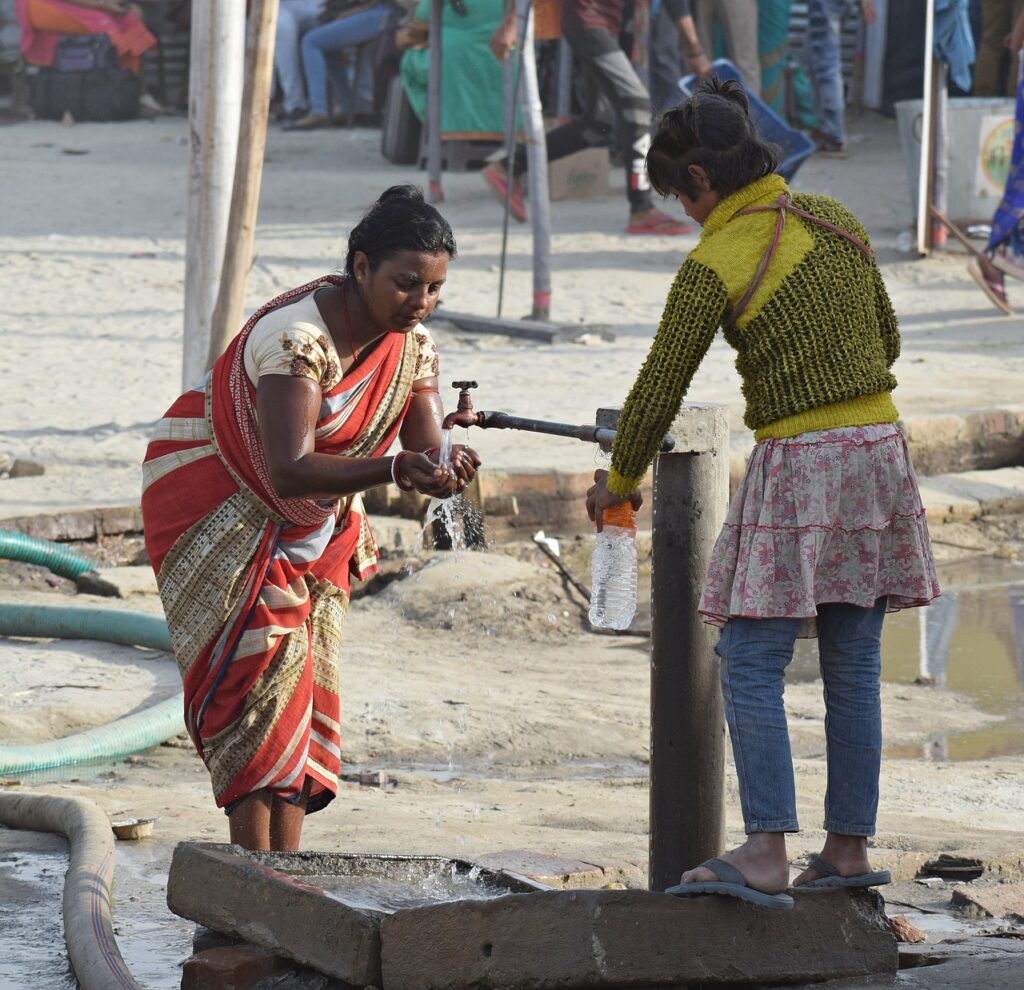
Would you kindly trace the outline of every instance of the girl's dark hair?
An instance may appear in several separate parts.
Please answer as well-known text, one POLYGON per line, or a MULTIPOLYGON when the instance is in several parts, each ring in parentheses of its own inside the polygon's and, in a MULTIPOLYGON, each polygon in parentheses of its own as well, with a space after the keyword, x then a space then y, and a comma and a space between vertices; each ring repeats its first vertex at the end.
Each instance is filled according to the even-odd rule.
POLYGON ((701 82, 689 98, 663 114, 647 156, 647 170, 652 186, 665 197, 678 190, 693 200, 699 195, 699 187, 688 171, 690 165, 699 165, 706 171, 712 188, 724 197, 748 184, 773 172, 780 161, 780 148, 760 139, 750 115, 747 97, 743 87, 735 80, 723 81, 713 76, 701 82))
POLYGON ((450 257, 454 257, 457 249, 453 233, 447 221, 433 206, 425 202, 422 190, 413 185, 396 185, 385 190, 350 233, 345 264, 346 273, 351 274, 356 252, 361 251, 367 256, 371 271, 376 270, 380 263, 404 251, 435 253, 446 251, 450 257))

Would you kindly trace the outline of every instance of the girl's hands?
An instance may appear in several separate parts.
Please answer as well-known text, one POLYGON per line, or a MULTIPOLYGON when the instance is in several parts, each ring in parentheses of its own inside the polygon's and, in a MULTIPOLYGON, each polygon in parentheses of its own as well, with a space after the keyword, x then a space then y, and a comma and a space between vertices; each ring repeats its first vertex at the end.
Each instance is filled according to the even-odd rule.
POLYGON ((638 510, 643 504, 642 495, 637 491, 628 496, 618 496, 608 491, 607 486, 608 471, 600 469, 595 471, 594 477, 595 483, 587 492, 586 499, 587 512, 589 517, 595 524, 598 532, 603 531, 603 514, 605 509, 617 507, 627 501, 631 502, 634 510, 638 510))

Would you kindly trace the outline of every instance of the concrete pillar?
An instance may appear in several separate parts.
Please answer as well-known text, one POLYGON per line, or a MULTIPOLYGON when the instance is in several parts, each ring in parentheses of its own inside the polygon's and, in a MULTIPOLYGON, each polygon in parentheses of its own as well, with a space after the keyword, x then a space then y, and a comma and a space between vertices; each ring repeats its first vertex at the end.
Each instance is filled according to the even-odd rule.
MULTIPOLYGON (((652 616, 649 888, 657 892, 677 883, 683 871, 721 853, 724 842, 724 721, 718 675, 718 660, 712 651, 718 631, 702 622, 697 609, 713 545, 726 516, 729 487, 729 432, 726 406, 717 404, 684 403, 669 433, 675 440, 674 450, 655 459, 652 515, 652 616)), ((597 425, 615 427, 618 409, 600 409, 597 425)))

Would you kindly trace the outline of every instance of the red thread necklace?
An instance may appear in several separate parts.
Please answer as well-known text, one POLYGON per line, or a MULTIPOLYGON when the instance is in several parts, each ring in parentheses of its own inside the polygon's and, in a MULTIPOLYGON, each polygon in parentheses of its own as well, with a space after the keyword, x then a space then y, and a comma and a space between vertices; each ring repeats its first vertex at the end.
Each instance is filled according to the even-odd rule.
POLYGON ((353 365, 357 362, 358 357, 352 329, 352 325, 349 311, 348 288, 348 282, 346 281, 342 289, 343 305, 343 311, 353 365))

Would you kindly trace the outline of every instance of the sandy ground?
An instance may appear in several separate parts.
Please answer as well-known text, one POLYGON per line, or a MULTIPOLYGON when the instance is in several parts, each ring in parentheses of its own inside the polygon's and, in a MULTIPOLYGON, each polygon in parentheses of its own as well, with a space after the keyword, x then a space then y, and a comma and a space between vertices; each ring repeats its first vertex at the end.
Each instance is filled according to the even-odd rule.
MULTIPOLYGON (((648 640, 591 636, 581 624, 579 606, 537 555, 444 555, 376 597, 359 600, 349 617, 343 674, 344 748, 350 767, 384 769, 397 785, 384 789, 345 784, 335 805, 308 820, 305 845, 330 850, 433 852, 472 858, 498 853, 513 863, 527 850, 605 866, 609 878, 643 883, 647 846, 648 640)), ((122 125, 25 125, 5 129, 0 147, 0 188, 7 190, 0 240, 0 451, 45 463, 44 477, 0 481, 0 517, 137 501, 141 457, 149 430, 180 389, 186 123, 172 119, 122 125)), ((445 379, 478 379, 478 407, 575 422, 591 421, 596 407, 621 402, 647 348, 671 274, 695 239, 631 239, 621 233, 626 210, 617 173, 608 200, 554 205, 555 318, 568 323, 611 325, 614 342, 544 345, 438 330, 445 379)), ((992 310, 955 257, 919 262, 897 250, 897 236, 909 225, 909 198, 894 123, 873 116, 862 120, 848 160, 808 162, 797 187, 841 195, 862 216, 874 240, 905 333, 898 402, 905 414, 1019 402, 1024 343, 1019 323, 992 310)), ((381 162, 376 131, 270 135, 249 305, 338 265, 347 229, 386 184, 425 177, 381 162)), ((940 851, 970 853, 1019 874, 1024 843, 1024 759, 1007 757, 956 763, 887 759, 875 856, 907 876, 940 851)), ((225 818, 213 806, 205 773, 189 747, 176 744, 117 765, 19 784, 20 788, 88 795, 112 816, 160 816, 154 840, 119 850, 119 902, 139 901, 120 915, 130 952, 145 965, 147 937, 181 950, 188 933, 159 907, 162 879, 175 841, 226 837, 225 818)), ((44 740, 136 710, 177 690, 174 661, 146 651, 70 641, 44 644, 0 640, 0 743, 44 740)), ((444 295, 450 308, 492 316, 498 277, 499 212, 477 175, 446 175, 446 207, 461 247, 444 295)), ((903 683, 885 686, 887 744, 919 748, 938 733, 978 730, 994 718, 964 694, 903 683)), ((825 780, 819 683, 796 683, 788 690, 803 831, 791 844, 793 855, 817 849, 825 780)), ((490 466, 586 469, 596 458, 587 445, 520 435, 476 433, 472 440, 490 466)), ((693 385, 691 398, 728 403, 734 429, 741 430, 740 394, 730 351, 719 339, 693 385)), ((0 599, 33 603, 65 599, 67 586, 0 564, 0 599)), ((507 314, 523 315, 529 298, 529 234, 517 228, 511 234, 507 314)), ((741 832, 733 775, 728 771, 727 820, 730 842, 741 832)), ((6 862, 18 863, 16 838, 0 829, 0 888, 6 862)), ((158 612, 156 597, 139 594, 122 605, 158 612)), ((151 985, 174 986, 163 968, 151 985)))

